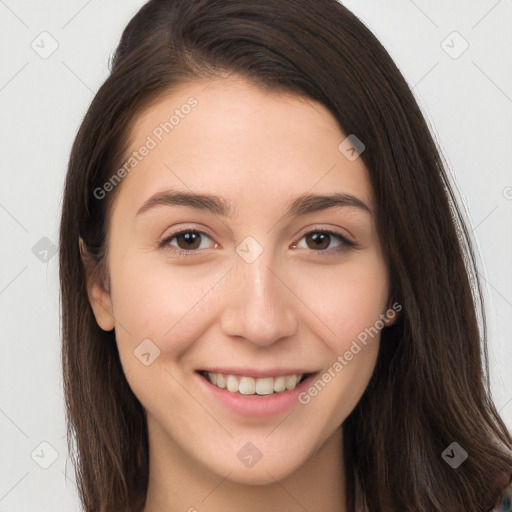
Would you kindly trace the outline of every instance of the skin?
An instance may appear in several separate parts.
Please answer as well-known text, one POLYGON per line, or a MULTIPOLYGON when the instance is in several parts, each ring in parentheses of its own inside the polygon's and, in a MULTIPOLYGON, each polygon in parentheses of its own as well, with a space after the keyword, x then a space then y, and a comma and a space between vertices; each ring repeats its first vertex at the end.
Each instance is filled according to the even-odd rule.
POLYGON ((238 77, 232 76, 214 81, 189 83, 161 97, 138 117, 131 133, 131 151, 139 149, 158 125, 193 95, 199 103, 123 180, 111 216, 108 258, 109 287, 97 279, 89 278, 89 295, 98 324, 106 331, 114 328, 123 368, 131 388, 146 410, 150 452, 150 479, 145 512, 170 511, 345 511, 345 473, 342 463, 342 424, 360 399, 374 370, 379 346, 378 334, 306 405, 296 403, 290 411, 268 418, 248 418, 231 411, 210 396, 195 370, 210 365, 261 368, 301 368, 324 373, 366 327, 372 327, 389 306, 389 280, 372 214, 354 206, 334 207, 290 218, 285 215, 289 201, 304 193, 329 194, 336 192, 351 194, 372 207, 372 189, 361 157, 351 162, 337 148, 346 137, 331 114, 322 104, 293 95, 265 91, 238 77), (186 206, 159 205, 137 216, 138 209, 155 192, 172 189, 222 195, 234 210, 230 218, 186 206), (175 238, 162 248, 157 243, 183 228, 205 231, 191 256, 179 256, 188 249, 184 240, 175 238), (355 248, 342 246, 336 237, 329 238, 319 250, 306 234, 323 229, 333 230, 357 244, 355 248), (249 264, 235 249, 249 235, 263 248, 259 257, 249 264), (159 356, 146 367, 133 352, 148 337, 160 350, 159 356), (255 445, 263 457, 251 468, 242 464, 236 454, 248 441, 255 445))

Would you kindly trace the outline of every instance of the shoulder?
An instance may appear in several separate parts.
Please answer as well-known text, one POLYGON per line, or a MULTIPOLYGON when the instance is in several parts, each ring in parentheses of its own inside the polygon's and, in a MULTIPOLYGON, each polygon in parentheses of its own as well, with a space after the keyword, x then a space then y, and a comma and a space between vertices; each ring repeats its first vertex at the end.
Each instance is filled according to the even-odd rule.
POLYGON ((489 512, 512 512, 512 482, 510 482, 508 486, 504 489, 499 501, 494 508, 489 512))

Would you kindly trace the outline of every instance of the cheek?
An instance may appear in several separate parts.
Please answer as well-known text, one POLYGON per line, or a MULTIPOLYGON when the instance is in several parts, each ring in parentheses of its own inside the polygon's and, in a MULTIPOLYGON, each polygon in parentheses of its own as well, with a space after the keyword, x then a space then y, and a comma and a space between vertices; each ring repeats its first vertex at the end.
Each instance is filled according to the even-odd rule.
MULTIPOLYGON (((181 385, 182 378, 175 380, 173 376, 183 358, 206 329, 215 316, 211 310, 215 286, 225 273, 220 270, 212 272, 195 272, 185 267, 173 267, 162 262, 151 264, 148 257, 130 257, 111 272, 112 296, 116 321, 116 341, 123 369, 132 390, 147 410, 158 416, 161 412, 162 400, 172 399, 177 409, 184 410, 190 405, 181 385), (143 356, 149 352, 146 362, 143 356)), ((187 429, 187 420, 183 418, 174 419, 177 428, 187 429)))
POLYGON ((368 385, 375 368, 380 344, 380 332, 383 326, 381 318, 387 305, 388 285, 385 268, 376 260, 375 265, 353 266, 344 268, 330 274, 323 287, 305 286, 301 293, 304 300, 323 321, 316 324, 322 326, 315 332, 321 338, 322 348, 317 345, 317 351, 325 351, 325 365, 317 378, 298 399, 304 406, 303 414, 314 416, 319 425, 323 425, 322 436, 327 436, 344 421, 356 406, 368 385))
POLYGON ((122 266, 115 268, 112 272, 114 314, 117 322, 124 328, 115 333, 122 350, 132 350, 143 340, 149 338, 165 353, 171 351, 175 357, 179 356, 204 329, 209 319, 208 312, 212 306, 212 298, 215 294, 215 288, 227 271, 216 267, 210 271, 192 267, 167 265, 163 262, 151 263, 148 257, 140 256, 125 259, 122 266))
POLYGON ((306 272, 301 273, 301 279, 296 282, 295 293, 317 318, 321 331, 321 337, 331 350, 337 354, 341 354, 350 348, 351 342, 367 329, 375 325, 386 308, 388 299, 388 287, 387 272, 382 260, 370 254, 366 257, 355 259, 344 264, 322 268, 313 274, 306 272))
POLYGON ((321 320, 317 333, 329 355, 320 376, 304 395, 304 404, 314 403, 315 415, 327 425, 339 425, 354 408, 367 386, 373 372, 377 358, 380 340, 380 331, 383 326, 381 316, 385 311, 387 304, 388 285, 385 268, 379 260, 370 260, 363 264, 340 266, 336 272, 332 271, 324 276, 323 285, 319 286, 318 274, 309 284, 307 278, 302 281, 301 297, 321 320))

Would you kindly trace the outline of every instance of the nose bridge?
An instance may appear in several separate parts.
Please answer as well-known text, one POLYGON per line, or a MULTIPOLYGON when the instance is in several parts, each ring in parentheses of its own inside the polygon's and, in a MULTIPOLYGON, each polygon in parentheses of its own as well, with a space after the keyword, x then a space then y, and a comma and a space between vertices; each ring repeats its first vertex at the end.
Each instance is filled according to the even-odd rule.
POLYGON ((243 241, 237 249, 237 256, 230 283, 227 290, 223 310, 221 314, 221 324, 223 331, 227 334, 243 337, 251 342, 262 345, 270 345, 280 338, 290 336, 294 333, 297 326, 297 320, 291 302, 291 293, 281 279, 271 252, 256 246, 250 239, 246 246, 243 241))

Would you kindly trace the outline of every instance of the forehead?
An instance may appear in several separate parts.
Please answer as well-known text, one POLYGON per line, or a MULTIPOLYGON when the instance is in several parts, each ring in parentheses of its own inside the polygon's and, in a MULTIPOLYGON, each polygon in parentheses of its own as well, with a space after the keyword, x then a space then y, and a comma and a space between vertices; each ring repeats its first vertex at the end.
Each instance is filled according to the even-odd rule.
POLYGON ((150 194, 170 188, 217 194, 232 200, 233 205, 241 204, 273 209, 290 198, 307 192, 321 194, 336 192, 352 194, 371 204, 372 196, 367 171, 361 158, 350 159, 340 150, 347 136, 340 128, 332 113, 323 105, 313 100, 288 93, 266 91, 240 78, 231 78, 212 81, 199 81, 186 84, 158 98, 135 119, 131 132, 129 149, 125 162, 129 171, 123 179, 119 201, 137 209, 150 194))

